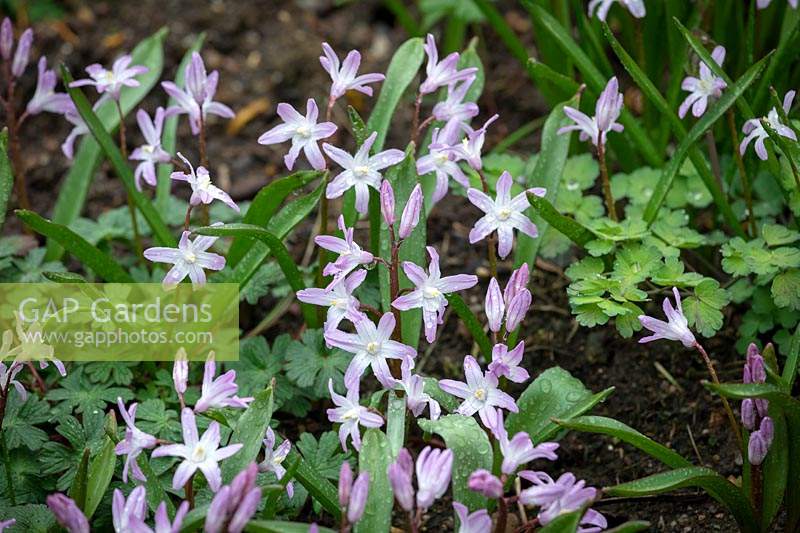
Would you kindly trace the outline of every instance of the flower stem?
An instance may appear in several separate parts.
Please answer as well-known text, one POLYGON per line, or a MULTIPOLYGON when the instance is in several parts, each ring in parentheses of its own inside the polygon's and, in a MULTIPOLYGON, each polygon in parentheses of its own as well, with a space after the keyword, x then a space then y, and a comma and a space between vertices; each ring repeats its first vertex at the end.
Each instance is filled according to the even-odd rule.
POLYGON ((505 533, 506 529, 507 520, 508 512, 508 506, 505 498, 501 496, 498 500, 498 509, 496 521, 494 531, 496 533, 505 533))
POLYGON ((5 431, 2 430, 6 407, 6 405, 10 384, 10 383, 6 385, 5 390, 0 390, 0 451, 5 468, 9 499, 12 506, 16 505, 16 498, 12 475, 11 463, 5 439, 5 431))
MULTIPOLYGON (((389 225, 391 245, 391 258, 389 266, 390 282, 390 302, 392 302, 399 296, 399 244, 396 238, 393 225, 389 225)), ((402 320, 400 311, 389 304, 396 323, 393 335, 394 340, 398 341, 402 341, 402 320)), ((396 379, 400 379, 401 375, 401 361, 398 359, 390 359, 388 362, 392 374, 396 379)))
MULTIPOLYGON (((740 449, 742 449, 743 443, 742 436, 738 424, 728 401, 726 397, 720 396, 722 401, 733 432, 738 442, 740 449)), ((712 380, 716 385, 720 385, 720 383, 712 361, 705 350, 699 342, 695 341, 694 347, 701 355, 707 368, 712 380)))
MULTIPOLYGON (((134 235, 134 241, 137 257, 141 258, 143 253, 143 248, 136 215, 136 209, 134 205, 132 197, 129 193, 127 196, 127 203, 131 219, 132 227, 134 235)), ((126 137, 125 118, 119 101, 115 100, 116 107, 119 115, 119 139, 120 151, 124 160, 128 160, 126 137)))
POLYGON ((748 214, 748 229, 751 236, 755 236, 757 231, 753 210, 753 203, 752 192, 750 182, 739 148, 739 139, 738 132, 735 125, 734 113, 730 109, 727 113, 727 120, 730 131, 733 144, 733 151, 734 159, 738 168, 740 176, 748 214))
POLYGON ((422 93, 419 91, 415 100, 415 107, 412 125, 411 137, 411 141, 416 145, 419 133, 420 123, 420 116, 422 101, 422 93))
POLYGON ((191 213, 193 208, 191 202, 188 206, 184 222, 184 231, 189 231, 191 213))
POLYGON ((606 205, 609 217, 614 221, 618 221, 618 216, 616 210, 615 204, 611 189, 610 180, 608 174, 606 159, 606 153, 604 144, 602 141, 597 144, 597 151, 599 163, 603 191, 606 205))
POLYGON ((751 465, 750 476, 751 500, 754 511, 756 515, 756 519, 759 521, 762 507, 763 493, 763 473, 761 465, 751 465))
POLYGON ((15 83, 8 67, 8 62, 5 62, 6 66, 6 78, 8 81, 6 97, 4 101, 8 131, 8 138, 10 157, 16 184, 17 194, 19 205, 22 209, 30 209, 30 204, 27 192, 27 186, 25 176, 19 137, 19 127, 21 120, 17 120, 16 113, 14 106, 14 95, 15 83))
POLYGON ((185 493, 185 498, 189 503, 189 509, 193 509, 195 506, 195 502, 193 484, 194 474, 192 474, 184 487, 185 493))
MULTIPOLYGON (((495 233, 493 233, 487 237, 488 257, 491 277, 496 278, 497 276, 497 267, 496 244, 497 238, 495 233)), ((482 169, 477 171, 480 179, 483 192, 487 195, 489 194, 489 189, 488 182, 482 169)))

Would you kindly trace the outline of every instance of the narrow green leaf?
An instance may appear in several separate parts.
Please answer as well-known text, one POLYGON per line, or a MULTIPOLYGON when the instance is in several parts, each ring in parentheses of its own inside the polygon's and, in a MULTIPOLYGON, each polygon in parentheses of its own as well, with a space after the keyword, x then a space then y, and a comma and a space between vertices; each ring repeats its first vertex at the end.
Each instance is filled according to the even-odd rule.
POLYGON ((698 120, 678 146, 669 162, 665 168, 645 209, 643 217, 648 224, 653 223, 675 177, 679 171, 690 150, 705 132, 741 97, 744 92, 759 76, 769 55, 754 65, 735 83, 729 86, 718 101, 698 120))
MULTIPOLYGON (((290 286, 295 293, 306 288, 302 275, 290 254, 280 239, 262 227, 251 224, 239 223, 234 223, 217 226, 208 226, 196 229, 194 233, 200 235, 208 235, 221 237, 230 236, 246 239, 257 239, 266 245, 276 260, 290 286)), ((301 303, 304 319, 308 327, 312 329, 318 327, 318 320, 315 308, 306 303, 301 303)), ((243 286, 244 282, 237 280, 243 286)))
POLYGON ((724 383, 719 385, 708 382, 702 383, 710 390, 721 396, 732 399, 743 400, 749 398, 761 398, 766 399, 785 410, 800 414, 800 401, 794 398, 776 386, 768 383, 755 383, 751 384, 733 383, 724 383))
POLYGON ((484 357, 491 358, 492 345, 479 320, 463 300, 457 293, 450 293, 445 295, 448 301, 448 303, 467 328, 480 350, 484 357))
MULTIPOLYGON (((60 188, 53 211, 52 221, 67 226, 77 219, 83 208, 89 188, 96 171, 102 160, 102 150, 96 140, 90 136, 85 136, 80 142, 69 170, 60 188)), ((133 65, 144 65, 150 68, 148 72, 137 77, 139 87, 125 87, 121 92, 120 104, 125 115, 131 112, 150 91, 160 79, 164 61, 163 44, 168 31, 165 27, 139 43, 131 53, 133 65)), ((113 131, 119 126, 119 114, 113 102, 107 102, 98 109, 97 115, 106 131, 113 131)), ((53 241, 48 241, 46 260, 54 260, 60 258, 63 253, 63 248, 53 241)))
POLYGON ((397 456, 405 441, 406 411, 406 399, 403 397, 398 397, 394 391, 390 391, 388 396, 387 417, 387 426, 386 430, 391 452, 393 458, 397 456))
POLYGON ((575 533, 579 527, 581 519, 585 513, 586 509, 580 509, 575 511, 570 512, 559 515, 545 526, 538 530, 541 533, 575 533))
MULTIPOLYGON (((301 171, 285 177, 275 180, 259 190, 250 205, 242 220, 243 223, 266 227, 286 197, 298 189, 323 176, 323 172, 315 171, 301 171)), ((230 247, 225 259, 229 265, 235 266, 253 244, 251 239, 235 238, 230 247)))
POLYGON ((347 109, 348 116, 350 120, 353 131, 354 138, 357 146, 361 146, 369 136, 371 133, 360 114, 352 106, 348 106, 347 109))
MULTIPOLYGON (((572 137, 571 133, 563 135, 557 134, 560 128, 569 124, 570 120, 564 113, 564 107, 569 106, 575 108, 579 105, 580 95, 576 94, 572 99, 555 107, 548 117, 542 130, 540 151, 534 168, 527 180, 527 187, 543 187, 547 190, 545 198, 552 204, 556 202, 559 187, 569 151, 570 141, 572 137)), ((520 234, 515 253, 515 264, 519 267, 524 261, 533 270, 538 251, 548 229, 548 224, 532 207, 527 210, 527 214, 538 227, 538 238, 532 239, 525 234, 520 234)))
POLYGON ((84 509, 84 514, 90 519, 102 500, 112 480, 116 463, 115 444, 110 438, 106 437, 103 446, 97 455, 93 458, 88 471, 88 481, 86 499, 86 505, 84 509))
POLYGON ((68 86, 74 79, 63 64, 60 70, 67 90, 83 120, 111 163, 126 189, 127 193, 150 226, 156 239, 164 246, 176 247, 176 242, 174 237, 170 232, 158 212, 153 206, 149 199, 136 189, 132 170, 131 170, 111 136, 93 110, 81 89, 68 86))
POLYGON ((800 362, 800 326, 798 326, 792 338, 790 349, 787 359, 784 365, 782 374, 783 380, 789 389, 792 389, 800 362))
POLYGON ((146 478, 145 486, 148 505, 151 512, 155 512, 162 501, 166 501, 168 513, 172 516, 175 510, 174 505, 171 500, 167 495, 158 477, 150 464, 149 459, 146 455, 138 455, 137 460, 139 466, 146 478))
MULTIPOLYGON (((159 212, 165 212, 169 207, 169 203, 171 184, 170 176, 173 170, 172 163, 158 164, 157 173, 157 182, 155 198, 155 204, 159 212)), ((163 127, 161 141, 162 148, 167 152, 173 155, 176 151, 178 122, 181 115, 175 115, 165 119, 163 127)), ((206 35, 203 31, 197 37, 182 58, 175 75, 174 82, 180 88, 184 87, 185 70, 189 63, 194 52, 199 52, 205 40, 206 35)), ((171 97, 168 102, 167 107, 178 104, 171 97)))
POLYGON ((786 69, 797 56, 797 48, 800 37, 800 20, 795 16, 786 16, 783 23, 790 25, 791 29, 782 32, 776 51, 765 71, 764 75, 760 81, 753 101, 753 105, 756 109, 760 109, 764 108, 769 97, 769 87, 778 73, 778 69, 786 69))
POLYGON ((736 520, 743 532, 755 532, 755 522, 752 508, 748 499, 739 488, 709 468, 699 467, 688 467, 673 470, 646 477, 633 481, 606 488, 605 492, 611 496, 632 497, 638 497, 663 493, 687 487, 699 487, 709 491, 713 491, 715 499, 727 507, 736 520))
POLYGON ((530 58, 526 64, 526 68, 531 78, 542 80, 538 83, 547 83, 555 87, 560 93, 563 98, 567 98, 577 92, 580 86, 576 81, 556 71, 549 66, 534 58, 530 58))
POLYGON ((391 526, 391 517, 394 498, 387 474, 387 470, 393 459, 389 441, 384 433, 378 429, 369 429, 365 432, 361 450, 359 454, 359 472, 369 472, 369 487, 368 496, 364 513, 361 519, 355 526, 355 533, 369 533, 389 530, 391 526))
POLYGON ((326 511, 332 515, 337 521, 341 515, 341 511, 338 500, 338 490, 333 484, 321 475, 312 467, 307 464, 296 450, 292 449, 286 459, 292 461, 301 458, 295 473, 295 479, 303 485, 312 497, 318 501, 326 511))
POLYGON ((789 455, 788 464, 788 471, 787 488, 785 497, 786 501, 785 506, 787 510, 787 520, 786 531, 797 531, 800 524, 800 413, 786 412, 788 451, 789 455))
POLYGON ((393 57, 386 72, 386 78, 383 82, 379 96, 367 123, 367 128, 370 132, 374 131, 378 134, 372 149, 374 153, 382 150, 390 124, 396 108, 408 86, 416 76, 424 58, 423 42, 421 38, 415 37, 408 40, 399 47, 393 57))
POLYGON ((418 419, 418 425, 426 432, 439 434, 445 441, 448 448, 453 451, 454 457, 452 471, 452 479, 453 499, 460 502, 468 507, 471 512, 485 507, 487 502, 486 498, 468 488, 467 481, 471 473, 478 469, 492 470, 493 460, 493 451, 486 434, 473 417, 467 417, 456 414, 452 414, 441 417, 437 420, 418 419))
POLYGON ((87 283, 86 278, 78 274, 70 272, 43 272, 43 276, 50 281, 57 283, 87 283))
MULTIPOLYGON (((310 524, 303 523, 272 520, 252 520, 247 523, 244 531, 248 533, 308 533, 310 529, 310 524)), ((318 526, 316 530, 320 533, 336 533, 332 529, 318 526)))
POLYGON ((650 522, 636 520, 638 521, 629 521, 610 529, 604 531, 607 533, 636 533, 642 531, 649 530, 650 526, 650 522))
POLYGON ((81 456, 75 475, 69 490, 68 495, 76 504, 81 510, 85 510, 87 497, 88 471, 89 466, 90 450, 86 448, 81 456))
MULTIPOLYGON (((687 135, 686 129, 678 116, 672 109, 656 87, 622 46, 616 38, 607 24, 603 23, 603 32, 610 45, 628 72, 650 102, 662 116, 671 127, 679 141, 683 141, 687 135)), ((740 237, 746 238, 746 234, 742 228, 728 201, 725 193, 721 190, 706 161, 699 149, 692 143, 688 154, 694 166, 712 197, 717 207, 732 230, 740 237)))
POLYGON ((225 483, 230 483, 233 478, 250 463, 256 460, 273 413, 273 388, 269 387, 255 395, 255 398, 238 420, 230 439, 230 443, 240 443, 244 445, 238 452, 222 463, 222 478, 225 483))
POLYGON ((8 155, 8 132, 6 127, 0 133, 0 230, 6 220, 6 212, 8 207, 8 203, 14 183, 14 178, 10 161, 8 155))
POLYGON ((535 194, 529 193, 528 198, 531 205, 548 225, 559 231, 574 243, 582 248, 589 242, 596 238, 593 233, 573 218, 560 214, 547 199, 536 196, 535 194))
POLYGON ((552 367, 540 374, 526 389, 517 401, 519 412, 509 414, 506 420, 506 427, 510 436, 524 430, 536 444, 554 437, 559 432, 559 427, 552 419, 566 420, 582 415, 598 403, 605 400, 613 391, 613 387, 596 394, 587 389, 579 380, 560 367, 552 367))
POLYGON ((503 15, 492 3, 487 0, 471 0, 481 11, 489 24, 499 37, 513 57, 515 57, 523 66, 527 63, 529 56, 525 46, 513 30, 506 21, 503 15))
POLYGON ((38 233, 58 243, 66 249, 84 265, 105 281, 113 283, 125 283, 133 281, 130 275, 110 256, 89 243, 82 237, 65 226, 54 223, 33 212, 24 210, 18 210, 14 213, 29 227, 38 233))
POLYGON ((786 419, 778 407, 770 405, 770 416, 773 420, 774 430, 773 440, 768 453, 762 465, 763 475, 763 488, 761 518, 762 531, 769 531, 772 523, 778 513, 783 502, 787 487, 789 468, 789 448, 786 419))
POLYGON ((582 416, 567 420, 558 420, 557 424, 561 427, 577 431, 608 435, 627 443, 637 448, 672 468, 679 468, 693 466, 690 462, 674 451, 654 441, 645 435, 625 424, 615 419, 599 416, 582 416))

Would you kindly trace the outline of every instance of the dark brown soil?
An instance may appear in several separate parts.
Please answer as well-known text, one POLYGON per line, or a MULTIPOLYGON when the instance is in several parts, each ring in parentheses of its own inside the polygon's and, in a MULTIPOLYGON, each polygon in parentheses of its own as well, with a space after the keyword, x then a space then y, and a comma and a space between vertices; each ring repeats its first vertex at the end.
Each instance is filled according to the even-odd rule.
MULTIPOLYGON (((282 147, 259 147, 256 137, 274 123, 274 105, 284 100, 300 107, 309 96, 322 103, 329 83, 318 61, 321 41, 329 41, 339 53, 356 47, 364 53, 363 71, 384 71, 394 48, 406 37, 378 2, 357 2, 338 9, 323 0, 210 2, 148 0, 133 2, 80 2, 64 23, 44 23, 37 27, 36 47, 47 53, 51 64, 65 60, 76 74, 83 65, 97 61, 105 64, 163 25, 170 28, 164 79, 172 79, 179 60, 196 32, 208 32, 203 54, 208 68, 221 71, 217 99, 239 110, 258 99, 267 98, 270 107, 234 135, 226 134, 223 122, 212 123, 209 134, 209 155, 213 169, 236 199, 246 199, 275 176, 283 174, 282 147)), ((678 344, 658 343, 644 346, 621 338, 613 327, 590 329, 577 327, 568 310, 564 276, 538 269, 534 275, 534 307, 526 324, 526 364, 534 374, 558 364, 580 378, 592 391, 614 386, 617 390, 595 413, 617 418, 696 462, 713 467, 734 480, 741 463, 730 440, 719 400, 706 392, 699 382, 706 377, 701 360, 678 344), (653 365, 657 362, 673 375, 680 387, 672 386, 653 365)), ((485 27, 480 51, 487 68, 487 86, 481 107, 502 115, 487 144, 490 148, 498 137, 547 112, 523 71, 485 27)), ((660 471, 663 466, 634 449, 605 437, 570 433, 562 442, 561 459, 550 468, 555 473, 570 470, 600 488, 660 471)), ((734 531, 736 525, 722 507, 701 493, 688 491, 645 501, 602 502, 599 507, 614 525, 629 519, 649 519, 655 531, 734 531)), ((67 164, 58 147, 70 128, 62 121, 39 117, 25 130, 25 151, 34 209, 48 216, 67 164)), ((468 222, 477 219, 477 211, 461 197, 449 197, 434 212, 428 224, 431 243, 441 251, 444 273, 485 271, 485 246, 468 246, 468 222)), ((460 377, 462 356, 471 349, 468 337, 452 315, 427 361, 425 373, 460 377)), ((86 210, 92 216, 125 202, 123 190, 110 172, 101 172, 92 185, 86 210)), ((716 358, 722 380, 738 380, 742 367, 732 347, 733 333, 729 331, 708 342, 709 352, 716 358)), ((298 256, 302 255, 310 230, 310 222, 290 240, 298 256)), ((165 102, 164 94, 157 88, 144 104, 149 110, 165 102)), ((408 133, 403 129, 390 136, 391 145, 403 146, 408 133)), ((479 309, 486 279, 482 287, 467 298, 479 309)), ((520 30, 527 30, 520 12, 509 14, 520 30)), ((349 102, 366 113, 372 104, 367 99, 349 102)), ((280 324, 296 330, 297 318, 288 315, 280 324)), ((521 144, 524 153, 535 147, 534 136, 521 144)), ((451 527, 450 514, 442 509, 443 528, 451 527)), ((15 220, 6 231, 19 231, 15 220)), ((193 153, 192 147, 181 147, 181 151, 193 153)), ((334 118, 344 125, 344 115, 334 118)))

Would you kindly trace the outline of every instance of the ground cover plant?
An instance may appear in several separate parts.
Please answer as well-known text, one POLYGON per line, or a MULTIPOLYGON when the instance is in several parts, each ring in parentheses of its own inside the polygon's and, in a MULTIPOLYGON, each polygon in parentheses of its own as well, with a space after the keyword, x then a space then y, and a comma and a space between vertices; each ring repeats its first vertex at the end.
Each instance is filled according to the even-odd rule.
POLYGON ((50 2, 0 3, 7 15, 0 26, 4 130, 0 136, 0 202, 3 206, 0 275, 4 283, 159 283, 165 288, 233 283, 239 285, 241 341, 238 360, 189 361, 181 349, 170 362, 66 361, 20 326, 3 333, 0 357, 0 531, 423 531, 438 528, 456 531, 797 531, 800 526, 800 399, 795 381, 800 354, 800 150, 795 93, 800 83, 800 9, 795 1, 567 0, 386 2, 327 6, 205 6, 195 26, 154 2, 162 28, 127 5, 63 8, 50 2), (80 28, 131 24, 137 31, 95 34, 102 50, 80 40, 80 28), (357 37, 369 11, 391 36, 357 37), (262 54, 270 39, 286 39, 269 52, 287 56, 280 67, 268 69, 262 54), (324 38, 310 37, 312 22, 333 24, 324 38), (292 33, 311 51, 311 61, 289 45, 292 33))

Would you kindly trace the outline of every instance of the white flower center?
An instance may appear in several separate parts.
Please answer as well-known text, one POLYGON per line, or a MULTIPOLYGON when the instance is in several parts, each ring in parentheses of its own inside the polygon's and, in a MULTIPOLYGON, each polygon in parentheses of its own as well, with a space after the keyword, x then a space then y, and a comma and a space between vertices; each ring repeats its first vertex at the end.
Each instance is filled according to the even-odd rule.
POLYGON ((311 131, 310 127, 308 125, 304 124, 299 126, 298 126, 296 130, 296 134, 302 137, 306 138, 310 137, 311 131))
POLYGON ((500 209, 497 212, 497 217, 500 221, 504 221, 508 220, 512 213, 512 212, 509 208, 505 207, 500 209))
POLYGON ((486 396, 486 390, 483 388, 479 388, 475 390, 473 394, 476 399, 481 401, 485 400, 486 396))
POLYGON ((151 145, 147 144, 149 145, 143 145, 142 148, 143 151, 148 154, 153 154, 155 151, 155 147, 151 145))
POLYGON ((449 158, 447 154, 443 152, 438 152, 435 157, 436 162, 440 165, 442 165, 448 162, 449 158))
POLYGON ((201 444, 196 444, 192 452, 191 460, 196 463, 200 463, 206 461, 207 451, 201 444))
POLYGON ((197 183, 197 188, 202 190, 206 190, 210 187, 211 183, 211 179, 209 174, 205 173, 202 174, 198 174, 197 183))
POLYGON ((115 81, 115 77, 114 76, 113 71, 108 71, 108 70, 103 72, 101 76, 101 80, 109 84, 114 82, 115 81))
POLYGON ((379 343, 375 341, 370 341, 366 346, 366 350, 370 355, 374 355, 378 353, 379 352, 381 347, 380 343, 379 343))
POLYGON ((441 295, 441 291, 437 288, 432 286, 426 286, 423 291, 424 297, 427 298, 437 298, 441 295))
POLYGON ((351 410, 346 411, 342 417, 342 419, 346 421, 349 420, 357 420, 359 417, 359 413, 358 409, 354 407, 355 408, 349 409, 351 410))
POLYGON ((185 251, 183 255, 184 255, 184 260, 188 263, 192 264, 196 262, 197 258, 196 254, 191 251, 185 251))
POLYGON ((354 173, 359 177, 364 177, 368 175, 370 171, 369 167, 365 165, 359 165, 354 168, 354 173))

